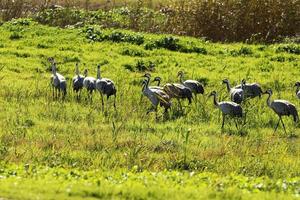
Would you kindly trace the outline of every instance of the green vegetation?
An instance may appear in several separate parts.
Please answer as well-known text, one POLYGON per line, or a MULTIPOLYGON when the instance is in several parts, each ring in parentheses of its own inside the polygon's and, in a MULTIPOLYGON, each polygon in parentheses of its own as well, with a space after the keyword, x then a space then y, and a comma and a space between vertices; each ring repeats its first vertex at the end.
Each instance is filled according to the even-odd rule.
POLYGON ((295 0, 262 1, 252 0, 245 1, 237 0, 168 0, 164 1, 152 0, 120 0, 106 1, 102 0, 98 1, 86 0, 82 1, 78 0, 74 1, 66 0, 57 1, 51 0, 44 1, 28 0, 19 0, 17 1, 5 0, 0 1, 0 22, 22 17, 32 17, 40 23, 55 26, 65 27, 71 25, 79 26, 86 25, 99 25, 105 28, 117 28, 152 33, 164 33, 191 36, 199 38, 204 37, 214 41, 232 42, 233 41, 241 41, 249 43, 259 43, 257 42, 272 43, 282 41, 285 39, 295 37, 292 39, 299 42, 299 15, 300 5, 299 1, 295 0), (63 6, 53 6, 55 3, 63 6))
POLYGON ((300 180, 295 178, 286 180, 272 180, 266 177, 254 178, 249 178, 232 174, 222 177, 213 173, 203 173, 171 172, 167 171, 159 172, 145 172, 137 173, 136 171, 126 172, 118 171, 113 173, 109 173, 96 170, 94 171, 88 171, 68 170, 60 168, 38 168, 34 166, 27 165, 18 168, 14 167, 0 171, 0 177, 1 195, 8 198, 19 199, 34 199, 38 198, 45 199, 80 199, 84 198, 91 199, 188 199, 269 199, 297 199, 295 194, 299 194, 299 184, 300 180), (17 193, 11 188, 19 191, 17 193))
POLYGON ((299 125, 294 126, 292 119, 284 118, 288 132, 286 136, 281 127, 274 135, 273 130, 278 118, 266 105, 266 97, 252 100, 243 106, 247 113, 247 123, 240 131, 234 127, 234 123, 227 123, 225 129, 221 131, 221 117, 218 110, 213 106, 212 99, 207 97, 210 91, 217 90, 221 100, 229 100, 228 95, 220 80, 227 78, 231 81, 232 85, 237 84, 245 77, 248 82, 260 82, 264 89, 273 88, 274 98, 288 99, 300 109, 300 104, 295 95, 294 83, 299 80, 299 43, 286 43, 267 45, 250 45, 241 43, 221 44, 193 38, 168 35, 147 34, 121 30, 102 29, 97 26, 77 28, 71 27, 63 29, 41 25, 28 19, 22 19, 4 23, 0 28, 0 155, 1 162, 0 177, 0 198, 16 199, 88 198, 168 199, 199 198, 230 199, 235 198, 248 199, 273 198, 294 199, 299 198, 300 188, 300 154, 299 125), (180 69, 186 72, 186 78, 200 80, 205 86, 205 96, 198 96, 198 102, 188 106, 186 101, 183 113, 177 109, 177 102, 173 101, 173 108, 167 117, 160 111, 158 121, 153 113, 145 115, 150 104, 146 98, 141 99, 141 76, 146 72, 151 71, 153 77, 159 74, 162 78, 162 84, 169 82, 178 82, 177 73, 180 69), (97 63, 103 64, 103 76, 114 80, 117 88, 117 112, 112 105, 114 101, 110 101, 102 114, 100 95, 95 92, 92 104, 85 100, 85 91, 80 101, 76 100, 70 88, 70 80, 74 75, 75 62, 79 62, 81 72, 87 67, 91 76, 95 76, 97 63), (66 101, 53 100, 50 85, 51 66, 46 59, 51 56, 58 61, 58 71, 67 77, 69 85, 66 101), (89 38, 87 30, 93 30, 97 37, 102 37, 107 39, 96 40, 89 38), (182 51, 195 48, 203 49, 200 51, 182 51), (147 44, 156 44, 155 48, 147 48, 147 44))

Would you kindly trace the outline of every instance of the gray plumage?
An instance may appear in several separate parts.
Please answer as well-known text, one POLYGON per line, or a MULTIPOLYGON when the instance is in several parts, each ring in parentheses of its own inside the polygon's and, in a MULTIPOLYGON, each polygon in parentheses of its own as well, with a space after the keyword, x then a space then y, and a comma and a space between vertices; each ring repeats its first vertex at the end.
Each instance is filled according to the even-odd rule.
MULTIPOLYGON (((234 102, 226 101, 218 102, 217 99, 217 94, 214 90, 213 92, 209 95, 214 97, 213 101, 215 106, 219 108, 222 113, 223 118, 222 123, 222 129, 224 126, 225 120, 225 116, 229 116, 233 118, 239 118, 243 117, 243 111, 242 107, 238 104, 234 102)), ((235 121, 236 126, 237 128, 237 125, 235 121)))
MULTIPOLYGON (((143 95, 147 97, 150 101, 156 113, 158 104, 160 104, 160 106, 165 108, 165 111, 166 113, 171 106, 171 100, 169 96, 165 91, 158 89, 149 88, 149 82, 150 80, 147 76, 146 78, 141 85, 143 85, 142 90, 143 95)), ((150 111, 146 112, 149 113, 150 111)))
POLYGON ((226 84, 227 90, 230 94, 231 101, 232 101, 238 104, 242 103, 242 102, 244 99, 244 92, 242 88, 238 88, 234 87, 234 88, 231 87, 228 79, 225 79, 221 82, 225 84, 226 84))
POLYGON ((92 77, 88 77, 88 71, 89 70, 85 69, 84 74, 85 77, 83 81, 83 87, 86 88, 89 94, 89 95, 93 95, 92 94, 96 87, 95 88, 96 84, 96 78, 92 77))
POLYGON ((300 86, 300 82, 296 82, 294 86, 296 87, 296 95, 299 100, 300 98, 300 89, 299 91, 300 86))
POLYGON ((279 116, 279 120, 276 126, 274 131, 276 131, 281 120, 285 133, 286 131, 285 126, 282 119, 282 116, 293 116, 294 123, 299 121, 298 113, 296 107, 291 103, 285 100, 275 100, 271 101, 272 91, 273 90, 269 89, 264 93, 269 95, 267 99, 267 105, 279 116))
MULTIPOLYGON (((191 90, 187 87, 181 84, 174 83, 174 84, 167 83, 162 87, 159 86, 161 79, 160 77, 155 77, 156 81, 158 81, 158 86, 148 86, 149 89, 154 89, 161 90, 165 93, 167 94, 170 99, 175 98, 180 102, 180 99, 188 99, 190 105, 192 98, 192 94, 191 90)), ((148 73, 147 73, 142 77, 146 77, 149 85, 151 75, 148 73)))
POLYGON ((204 94, 204 89, 203 85, 199 82, 195 80, 187 80, 183 81, 183 77, 184 75, 183 71, 180 71, 179 70, 178 75, 180 79, 180 83, 187 87, 191 90, 194 95, 200 94, 204 94))
POLYGON ((79 70, 78 63, 76 63, 75 70, 75 74, 77 74, 73 77, 72 82, 73 91, 77 93, 77 96, 79 92, 79 96, 76 97, 79 97, 80 95, 80 93, 83 87, 83 82, 85 77, 82 75, 80 75, 79 70))
POLYGON ((96 89, 100 92, 102 101, 102 108, 104 108, 104 104, 103 95, 106 95, 108 100, 109 98, 109 97, 113 95, 115 97, 114 100, 114 107, 116 107, 115 100, 116 102, 116 94, 117 90, 116 89, 113 81, 109 79, 105 78, 102 78, 101 75, 100 69, 100 65, 98 65, 97 68, 97 76, 96 85, 96 89))
POLYGON ((62 93, 63 95, 63 97, 65 97, 67 92, 67 85, 65 77, 60 74, 56 71, 56 63, 54 59, 52 58, 48 58, 48 61, 51 63, 52 67, 52 74, 50 79, 52 87, 53 87, 53 97, 56 96, 57 98, 57 92, 62 93), (56 93, 54 96, 54 92, 56 93))
POLYGON ((242 82, 242 84, 236 86, 235 88, 239 89, 243 89, 244 91, 244 98, 251 98, 249 99, 257 97, 261 98, 261 96, 263 93, 262 89, 260 85, 261 84, 255 83, 246 83, 245 79, 243 79, 242 82))

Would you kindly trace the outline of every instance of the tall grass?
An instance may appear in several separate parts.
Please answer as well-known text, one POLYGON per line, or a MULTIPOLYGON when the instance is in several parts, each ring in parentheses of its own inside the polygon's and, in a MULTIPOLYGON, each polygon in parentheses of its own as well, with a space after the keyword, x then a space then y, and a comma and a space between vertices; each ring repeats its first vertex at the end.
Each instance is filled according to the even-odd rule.
POLYGON ((286 136, 281 128, 273 135, 273 130, 278 118, 266 105, 266 98, 255 99, 243 108, 248 109, 246 126, 240 130, 236 130, 233 123, 228 120, 224 130, 221 130, 221 120, 218 109, 213 106, 212 99, 207 97, 210 91, 218 90, 220 100, 229 100, 228 95, 220 80, 227 78, 235 85, 245 78, 250 82, 259 82, 264 89, 273 88, 275 98, 287 99, 299 107, 293 85, 300 75, 298 68, 299 64, 299 44, 252 45, 239 43, 231 44, 213 43, 193 38, 177 37, 168 35, 140 34, 146 43, 153 41, 159 41, 157 48, 149 49, 134 40, 125 40, 121 38, 134 38, 140 41, 135 32, 120 30, 101 30, 102 37, 115 39, 99 40, 93 41, 86 37, 86 28, 75 28, 63 29, 40 25, 30 20, 22 19, 6 23, 0 27, 1 38, 0 59, 0 137, 0 159, 6 163, 24 163, 71 168, 90 169, 99 168, 112 170, 121 168, 153 171, 181 169, 194 170, 198 172, 208 171, 223 174, 236 173, 248 176, 291 177, 299 176, 299 127, 294 125, 289 117, 284 118, 288 131, 286 136), (80 70, 89 69, 90 76, 95 76, 97 63, 103 63, 103 76, 113 80, 117 88, 117 112, 112 105, 112 101, 108 101, 102 114, 100 95, 95 92, 93 102, 85 100, 87 95, 84 90, 81 101, 77 101, 70 90, 70 84, 68 95, 64 101, 52 99, 49 82, 50 66, 46 59, 50 56, 55 57, 58 63, 58 71, 69 80, 74 76, 74 63, 79 62, 80 70), (188 105, 184 103, 184 112, 177 108, 177 102, 173 100, 173 107, 168 116, 163 116, 163 110, 159 108, 158 121, 153 113, 145 115, 151 103, 145 98, 141 100, 141 75, 150 71, 153 76, 161 76, 162 84, 179 81, 176 75, 179 70, 185 71, 187 78, 199 80, 205 84, 205 96, 198 96, 198 102, 188 105), (174 46, 174 42, 182 47, 198 46, 206 49, 206 54, 196 52, 183 52, 179 49, 165 48, 174 46), (22 36, 16 39, 11 37, 16 31, 22 36))
POLYGON ((97 12, 83 12, 80 8, 90 9, 89 1, 82 2, 72 1, 50 1, 45 0, 44 4, 40 4, 35 1, 29 1, 21 0, 11 1, 5 0, 0 3, 1 16, 4 21, 38 12, 35 16, 36 20, 42 23, 51 25, 64 27, 68 25, 73 25, 79 22, 82 24, 98 24, 104 27, 113 28, 123 28, 146 32, 157 33, 169 33, 173 34, 207 38, 214 41, 272 42, 280 41, 288 37, 299 37, 300 28, 299 16, 300 4, 298 0, 274 0, 270 1, 254 0, 229 0, 225 1, 221 0, 193 0, 189 1, 181 0, 170 0, 161 4, 157 2, 150 1, 123 1, 119 1, 103 2, 104 7, 97 12), (51 8, 52 3, 59 3, 65 7, 65 9, 55 9, 45 10, 45 8, 51 8), (73 10, 77 8, 80 10, 73 10))
POLYGON ((173 0, 168 6, 172 16, 169 20, 170 27, 172 28, 173 33, 181 33, 184 35, 188 35, 200 37, 206 37, 216 41, 244 41, 248 40, 253 41, 271 41, 282 37, 295 36, 299 31, 299 15, 300 5, 299 1, 290 0, 288 1, 283 0, 273 1, 262 1, 252 0, 248 1, 240 0, 230 0, 226 1, 220 0, 211 0, 205 1, 201 0, 183 1, 173 0))

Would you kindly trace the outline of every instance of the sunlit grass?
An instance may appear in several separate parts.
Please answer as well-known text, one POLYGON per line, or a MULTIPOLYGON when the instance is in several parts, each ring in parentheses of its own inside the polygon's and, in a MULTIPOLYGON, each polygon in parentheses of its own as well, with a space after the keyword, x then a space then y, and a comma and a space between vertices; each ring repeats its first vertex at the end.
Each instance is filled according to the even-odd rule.
MULTIPOLYGON (((179 38, 181 44, 186 45, 191 41, 207 50, 207 54, 183 53, 162 49, 146 50, 144 46, 121 42, 115 43, 110 41, 90 42, 79 29, 61 29, 33 24, 29 26, 13 25, 8 23, 0 26, 0 70, 0 106, 0 156, 2 163, 22 165, 27 164, 38 166, 82 170, 100 169, 106 171, 130 170, 159 172, 166 170, 183 170, 215 173, 224 179, 232 173, 249 177, 267 176, 271 179, 299 177, 300 163, 299 126, 294 126, 291 118, 284 118, 288 132, 287 136, 281 127, 273 134, 273 129, 279 119, 266 105, 266 98, 250 100, 250 105, 243 106, 247 111, 247 124, 240 130, 236 129, 233 122, 227 121, 225 129, 221 131, 221 116, 208 95, 211 90, 217 90, 220 100, 229 100, 228 95, 220 80, 227 78, 234 84, 239 84, 241 79, 245 78, 250 82, 259 82, 264 89, 272 88, 274 92, 273 98, 287 99, 300 108, 293 86, 300 76, 299 65, 299 55, 290 53, 275 51, 284 44, 264 45, 250 45, 238 43, 226 44, 213 43, 186 37, 179 38), (158 121, 153 113, 145 115, 150 103, 145 97, 140 102, 141 92, 140 80, 144 72, 136 70, 130 71, 125 67, 129 65, 134 67, 140 61, 155 63, 152 76, 161 76, 163 84, 169 82, 178 82, 177 73, 180 69, 186 72, 186 78, 201 80, 205 83, 205 94, 189 106, 185 103, 184 113, 178 112, 176 100, 168 118, 164 118, 161 108, 158 121), (79 62, 81 73, 86 67, 92 76, 96 76, 96 67, 98 63, 103 63, 102 75, 113 80, 117 88, 117 111, 114 110, 112 99, 106 103, 106 111, 102 114, 100 95, 96 91, 92 103, 86 100, 86 92, 83 92, 81 100, 77 101, 69 88, 66 100, 53 100, 50 85, 50 65, 46 59, 51 56, 57 60, 59 72, 67 77, 69 85, 74 73, 75 62, 79 62), (9 39, 16 30, 21 30, 19 39, 9 39), (144 56, 128 55, 123 52, 130 49, 144 56), (251 50, 250 54, 238 55, 247 48, 251 50)), ((200 190, 206 191, 208 186, 210 192, 204 197, 227 198, 241 197, 233 191, 239 186, 232 184, 235 189, 215 194, 216 185, 202 186, 200 190)), ((29 190, 30 183, 37 193, 43 192, 34 185, 34 179, 30 178, 21 184, 24 191, 29 190)), ((16 178, 0 179, 1 187, 10 188, 16 178)), ((163 188, 162 194, 155 194, 161 188, 154 186, 152 193, 159 196, 166 194, 166 198, 173 198, 172 193, 163 188)), ((182 198, 191 193, 191 198, 195 198, 196 185, 182 193, 182 198)), ((111 198, 117 193, 109 192, 116 186, 110 185, 102 198, 111 198)), ((159 35, 143 34, 147 41, 164 37, 159 35)), ((21 196, 10 196, 9 190, 4 190, 3 197, 21 198, 21 196)), ((80 194, 83 182, 78 182, 76 188, 80 194)), ((42 184, 49 179, 41 178, 37 184, 42 184)), ((134 198, 130 189, 127 198, 134 198)), ((67 181, 62 184, 65 189, 69 186, 67 181)), ((51 184, 55 190, 56 179, 51 184)), ((127 185, 120 191, 127 191, 127 185)), ((138 183, 138 188, 146 189, 138 183)), ((102 30, 110 34, 111 30, 102 30)), ((125 34, 134 34, 125 30, 125 34)), ((274 197, 276 190, 269 197, 274 197)))

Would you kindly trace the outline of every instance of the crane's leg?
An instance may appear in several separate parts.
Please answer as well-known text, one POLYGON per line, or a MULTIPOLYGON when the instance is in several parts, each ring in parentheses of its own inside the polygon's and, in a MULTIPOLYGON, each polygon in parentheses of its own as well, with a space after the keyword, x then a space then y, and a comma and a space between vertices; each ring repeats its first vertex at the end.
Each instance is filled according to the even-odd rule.
POLYGON ((182 107, 181 103, 179 99, 177 99, 178 101, 179 107, 182 112, 182 107))
POLYGON ((90 93, 90 91, 89 90, 85 90, 87 91, 86 95, 87 93, 86 99, 85 97, 86 101, 89 101, 90 93))
POLYGON ((143 95, 142 93, 140 100, 140 102, 142 102, 143 96, 143 95))
POLYGON ((58 93, 57 95, 58 92, 56 87, 55 90, 55 99, 57 99, 58 93))
POLYGON ((93 90, 91 90, 90 97, 90 101, 92 104, 93 100, 93 90))
POLYGON ((116 110, 116 94, 114 94, 114 107, 116 110))
POLYGON ((147 114, 148 114, 153 111, 154 107, 152 104, 151 106, 146 113, 147 114))
POLYGON ((102 112, 104 112, 104 101, 102 92, 100 92, 101 98, 102 108, 102 112))
POLYGON ((58 89, 57 90, 58 94, 57 97, 58 101, 60 98, 60 93, 61 95, 60 91, 62 90, 58 89))
POLYGON ((155 107, 155 112, 156 120, 158 120, 158 106, 155 107))
POLYGON ((197 98, 197 94, 196 93, 194 94, 195 98, 195 103, 197 106, 197 101, 198 103, 197 98))
POLYGON ((225 128, 224 127, 225 120, 225 116, 226 115, 222 114, 222 125, 221 129, 225 128))
POLYGON ((277 124, 274 130, 274 134, 275 133, 279 125, 281 117, 280 116, 277 124))
POLYGON ((280 122, 281 120, 285 133, 286 134, 287 134, 285 126, 283 122, 282 117, 280 117, 280 122))
POLYGON ((238 127, 236 119, 234 119, 235 125, 238 131, 238 127))
POLYGON ((52 85, 52 97, 54 100, 54 87, 52 85))

